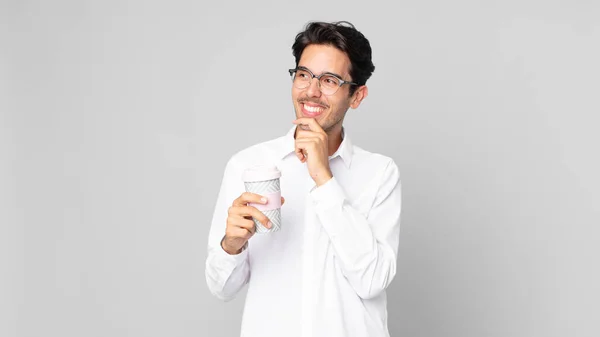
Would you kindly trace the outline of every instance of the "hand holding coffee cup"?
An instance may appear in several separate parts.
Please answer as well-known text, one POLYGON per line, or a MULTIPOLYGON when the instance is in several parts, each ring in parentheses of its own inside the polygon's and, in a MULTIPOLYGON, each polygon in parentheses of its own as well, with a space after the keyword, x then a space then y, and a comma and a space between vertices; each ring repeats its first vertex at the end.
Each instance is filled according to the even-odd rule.
POLYGON ((238 254, 249 239, 258 231, 261 233, 270 232, 276 225, 279 230, 281 220, 279 208, 284 204, 285 200, 280 194, 279 189, 279 182, 280 172, 271 168, 265 171, 259 168, 255 168, 245 172, 244 177, 247 190, 258 191, 264 191, 263 195, 248 191, 241 194, 238 198, 234 200, 228 211, 226 230, 226 234, 221 243, 222 248, 229 254, 238 254))
POLYGON ((255 233, 255 222, 251 219, 256 218, 263 222, 265 226, 269 226, 269 219, 256 208, 248 205, 250 203, 264 203, 262 195, 246 192, 233 201, 232 205, 229 209, 226 224, 226 231, 225 236, 221 243, 224 250, 230 254, 238 254, 242 248, 246 243, 255 233))
POLYGON ((249 206, 253 206, 266 216, 270 221, 269 226, 265 226, 264 222, 260 221, 260 218, 254 217, 254 222, 256 226, 256 232, 261 233, 267 233, 277 231, 281 228, 281 215, 280 211, 281 205, 281 200, 280 181, 281 173, 276 166, 256 166, 245 170, 243 174, 243 180, 247 192, 258 194, 265 198, 268 202, 264 203, 250 203, 249 206))

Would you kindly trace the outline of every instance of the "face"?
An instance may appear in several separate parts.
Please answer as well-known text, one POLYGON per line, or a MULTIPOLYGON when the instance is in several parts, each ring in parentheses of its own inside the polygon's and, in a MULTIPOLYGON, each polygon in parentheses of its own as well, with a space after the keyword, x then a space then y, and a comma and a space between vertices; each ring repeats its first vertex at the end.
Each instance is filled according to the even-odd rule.
MULTIPOLYGON (((304 89, 298 89, 292 84, 292 98, 297 118, 306 117, 315 118, 321 127, 328 133, 341 131, 342 124, 346 111, 351 107, 355 109, 366 96, 367 92, 366 86, 359 87, 352 96, 349 96, 350 85, 346 84, 342 85, 335 94, 328 96, 321 93, 317 79, 312 79, 310 86, 304 89)), ((309 45, 303 51, 298 66, 305 67, 317 75, 327 72, 339 75, 343 80, 352 81, 349 72, 351 64, 347 55, 334 47, 327 45, 309 45)))

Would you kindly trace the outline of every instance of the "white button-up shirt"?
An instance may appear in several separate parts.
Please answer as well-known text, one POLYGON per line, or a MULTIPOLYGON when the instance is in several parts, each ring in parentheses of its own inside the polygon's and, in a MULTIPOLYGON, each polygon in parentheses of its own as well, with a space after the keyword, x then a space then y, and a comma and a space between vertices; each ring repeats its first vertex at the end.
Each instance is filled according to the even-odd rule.
POLYGON ((244 286, 248 286, 241 331, 242 337, 389 337, 388 327, 386 289, 396 274, 401 208, 401 187, 398 167, 391 158, 367 151, 351 144, 345 129, 340 147, 330 158, 330 167, 334 177, 318 188, 308 173, 306 164, 299 161, 294 152, 294 127, 285 136, 249 147, 232 156, 226 166, 210 229, 206 265, 206 280, 211 293, 225 301, 233 299, 244 286), (281 209, 281 230, 274 232, 254 235, 240 254, 230 255, 223 250, 220 243, 225 233, 228 210, 234 200, 245 191, 242 176, 243 169, 255 165, 276 165, 282 173, 280 180, 281 192, 286 201, 281 209))

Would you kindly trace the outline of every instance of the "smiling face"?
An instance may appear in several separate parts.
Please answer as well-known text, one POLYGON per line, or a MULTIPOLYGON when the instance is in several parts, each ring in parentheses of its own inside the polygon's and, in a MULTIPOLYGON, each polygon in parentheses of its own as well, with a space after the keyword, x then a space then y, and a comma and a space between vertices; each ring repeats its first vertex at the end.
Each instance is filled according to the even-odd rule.
MULTIPOLYGON (((292 98, 297 118, 306 117, 315 118, 321 127, 329 134, 341 132, 342 124, 346 111, 351 107, 355 109, 366 96, 367 92, 366 86, 361 87, 351 96, 349 96, 350 85, 346 84, 341 86, 335 94, 327 96, 320 91, 319 84, 317 79, 312 79, 311 85, 304 89, 298 89, 292 84, 292 98)), ((349 72, 351 64, 350 60, 346 54, 334 47, 327 45, 311 44, 304 49, 297 67, 305 67, 317 76, 326 72, 336 74, 345 81, 352 81, 349 72)))

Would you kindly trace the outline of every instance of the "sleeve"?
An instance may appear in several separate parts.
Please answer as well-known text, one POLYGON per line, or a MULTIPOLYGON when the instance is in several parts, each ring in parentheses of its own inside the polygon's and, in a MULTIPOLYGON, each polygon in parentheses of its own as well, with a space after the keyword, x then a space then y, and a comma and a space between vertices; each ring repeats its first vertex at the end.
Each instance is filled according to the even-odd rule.
POLYGON ((391 159, 379 176, 379 184, 373 204, 366 217, 352 206, 339 183, 334 177, 324 184, 310 192, 317 215, 330 239, 336 258, 343 273, 356 292, 358 296, 364 299, 374 298, 382 293, 392 281, 396 273, 396 267, 399 238, 401 207, 401 185, 398 167, 391 159))
POLYGON ((225 170, 213 215, 208 240, 208 253, 205 266, 205 275, 207 284, 211 293, 218 298, 224 301, 232 300, 249 280, 250 274, 247 245, 243 247, 242 252, 236 255, 231 255, 224 251, 220 243, 225 235, 228 210, 234 200, 244 191, 243 186, 234 164, 233 159, 230 159, 227 164, 225 170))

